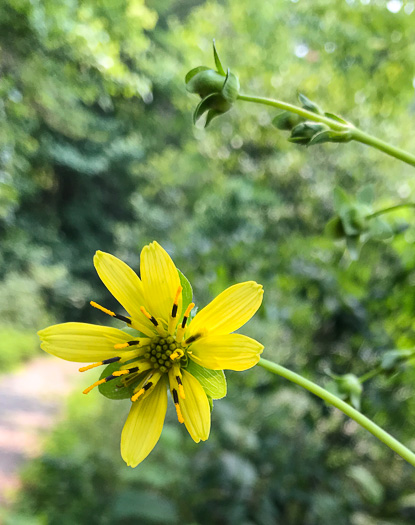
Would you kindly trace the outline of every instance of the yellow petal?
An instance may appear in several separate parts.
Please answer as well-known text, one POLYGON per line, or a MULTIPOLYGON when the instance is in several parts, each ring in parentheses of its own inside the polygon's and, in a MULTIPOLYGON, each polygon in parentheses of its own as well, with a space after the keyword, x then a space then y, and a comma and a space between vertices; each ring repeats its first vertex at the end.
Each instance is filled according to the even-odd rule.
POLYGON ((157 384, 152 392, 146 397, 133 403, 122 432, 121 439, 121 453, 122 457, 128 466, 135 467, 148 456, 156 444, 161 434, 167 408, 167 392, 165 380, 161 379, 157 384))
MULTIPOLYGON (((172 260, 168 254, 158 243, 154 241, 142 249, 140 261, 140 269, 143 288, 146 301, 144 304, 147 308, 150 314, 167 322, 171 313, 176 293, 180 285, 180 281, 177 270, 172 260)), ((180 296, 177 316, 180 317, 182 305, 182 300, 180 296)))
POLYGON ((228 334, 235 331, 247 322, 255 313, 261 304, 263 296, 263 291, 262 286, 253 281, 243 282, 230 287, 217 296, 212 302, 196 314, 189 327, 187 336, 205 332, 214 335, 228 334))
POLYGON ((206 394, 198 380, 185 370, 182 370, 182 381, 185 394, 185 399, 180 398, 180 405, 185 425, 193 440, 197 443, 201 440, 204 441, 208 439, 210 431, 210 406, 206 394))
POLYGON ((134 322, 134 327, 141 331, 146 335, 150 337, 154 337, 154 331, 151 324, 140 311, 140 307, 145 304, 142 282, 135 272, 125 263, 111 254, 100 251, 97 251, 94 257, 94 265, 99 276, 104 284, 110 292, 124 308, 133 318, 134 322))
POLYGON ((193 353, 189 356, 198 364, 206 368, 217 370, 221 370, 226 369, 238 371, 249 369, 258 363, 264 346, 255 340, 240 334, 227 334, 229 335, 209 336, 199 339, 189 347, 189 351, 193 353))
POLYGON ((115 344, 123 343, 131 340, 131 335, 115 328, 83 323, 70 322, 51 326, 38 332, 39 337, 42 341, 41 348, 48 353, 69 361, 80 362, 93 362, 102 360, 121 355, 125 351, 113 349, 115 344))

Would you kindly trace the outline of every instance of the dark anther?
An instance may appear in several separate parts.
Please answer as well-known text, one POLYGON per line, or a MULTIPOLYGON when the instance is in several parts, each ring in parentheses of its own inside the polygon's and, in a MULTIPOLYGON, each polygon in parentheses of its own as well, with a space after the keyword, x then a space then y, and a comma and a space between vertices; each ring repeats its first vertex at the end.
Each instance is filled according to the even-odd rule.
POLYGON ((172 392, 173 396, 174 404, 179 404, 179 401, 178 394, 175 388, 174 390, 173 388, 172 392))
POLYGON ((131 324, 131 319, 128 318, 122 315, 118 314, 114 314, 114 316, 115 318, 124 322, 128 324, 131 324))
POLYGON ((112 357, 114 358, 110 358, 102 361, 102 364, 110 364, 118 361, 122 358, 120 357, 112 357))
POLYGON ((172 312, 171 317, 174 318, 175 318, 177 314, 178 306, 177 304, 174 304, 172 308, 172 312))

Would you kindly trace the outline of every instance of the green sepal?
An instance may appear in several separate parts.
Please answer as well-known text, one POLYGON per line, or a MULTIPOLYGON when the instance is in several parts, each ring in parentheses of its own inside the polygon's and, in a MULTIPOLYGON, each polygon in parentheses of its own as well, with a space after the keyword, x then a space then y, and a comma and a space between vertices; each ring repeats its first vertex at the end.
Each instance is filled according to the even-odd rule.
POLYGON ((213 409, 213 400, 208 394, 207 396, 210 408, 211 413, 213 409))
POLYGON ((221 113, 224 113, 219 111, 212 109, 208 111, 207 116, 204 127, 206 128, 210 123, 213 119, 223 114, 221 113))
POLYGON ((226 100, 231 103, 235 102, 237 100, 239 93, 240 85, 238 77, 231 73, 229 68, 228 68, 225 81, 223 85, 221 93, 226 100))
POLYGON ((213 370, 205 368, 197 364, 190 358, 186 370, 194 376, 199 381, 208 397, 215 399, 220 399, 226 396, 227 390, 226 378, 223 370, 213 370))
POLYGON ((315 103, 309 99, 304 94, 300 93, 298 93, 298 98, 304 109, 313 112, 317 114, 322 115, 324 114, 323 110, 315 103))
POLYGON ((329 237, 335 240, 345 239, 343 238, 346 236, 341 219, 337 216, 331 219, 326 225, 325 230, 325 234, 329 237))
POLYGON ((177 269, 181 285, 183 287, 182 292, 182 313, 180 318, 179 323, 183 318, 184 313, 188 305, 192 302, 193 296, 193 292, 192 287, 190 283, 183 273, 178 269, 177 269))
MULTIPOLYGON (((115 400, 120 400, 130 398, 133 394, 135 383, 134 383, 128 387, 120 386, 121 384, 122 376, 105 383, 98 386, 99 392, 104 396, 110 399, 115 400)), ((104 369, 99 378, 102 379, 108 376, 112 375, 112 373, 119 370, 122 365, 118 362, 109 365, 104 369)))
POLYGON ((205 71, 210 69, 212 69, 206 66, 199 66, 195 68, 194 68, 187 73, 185 77, 185 83, 188 84, 191 79, 197 74, 202 71, 205 71))
POLYGON ((352 139, 351 134, 347 131, 342 132, 338 131, 330 130, 324 130, 314 135, 309 142, 308 146, 329 142, 339 143, 344 142, 348 142, 352 139))
POLYGON ((225 99, 221 93, 212 93, 204 98, 198 105, 195 110, 193 117, 194 125, 200 117, 208 110, 215 110, 218 114, 224 113, 229 110, 233 105, 225 99))
POLYGON ((329 112, 325 112, 324 115, 325 116, 340 123, 347 125, 349 124, 348 122, 339 116, 335 114, 329 112))
POLYGON ((223 76, 225 76, 225 71, 222 65, 221 61, 217 52, 215 43, 215 39, 213 39, 213 51, 215 64, 218 72, 223 76))

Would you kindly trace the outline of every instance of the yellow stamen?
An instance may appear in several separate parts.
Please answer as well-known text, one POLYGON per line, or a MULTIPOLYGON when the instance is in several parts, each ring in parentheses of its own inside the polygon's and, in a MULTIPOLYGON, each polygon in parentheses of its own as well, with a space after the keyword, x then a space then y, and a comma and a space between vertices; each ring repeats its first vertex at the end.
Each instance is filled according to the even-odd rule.
POLYGON ((90 386, 83 391, 84 394, 88 394, 91 390, 97 386, 106 382, 106 379, 101 379, 90 386))
POLYGON ((84 367, 79 368, 79 372, 84 372, 88 370, 92 369, 99 366, 103 365, 104 364, 101 360, 101 362, 94 363, 84 367))
POLYGON ((154 323, 155 318, 150 314, 147 311, 144 306, 141 306, 140 309, 141 311, 148 319, 154 323))
POLYGON ((116 349, 119 349, 128 348, 126 347, 130 346, 128 342, 124 343, 122 343, 114 345, 115 350, 116 349))
POLYGON ((176 335, 176 340, 179 344, 182 341, 186 326, 187 321, 191 310, 195 307, 195 303, 190 303, 187 308, 184 314, 184 316, 181 325, 178 327, 176 335))
POLYGON ((123 369, 125 370, 114 371, 112 374, 112 376, 117 377, 127 374, 128 374, 131 372, 127 369, 123 369))
POLYGON ((183 289, 183 287, 181 286, 179 286, 175 296, 174 303, 172 304, 177 305, 178 305, 180 295, 183 289))
POLYGON ((169 320, 168 328, 168 332, 173 335, 177 322, 177 315, 179 299, 182 292, 183 288, 182 286, 179 286, 177 290, 173 304, 172 311, 169 320))
POLYGON ((184 423, 184 419, 182 414, 181 411, 180 406, 179 404, 175 404, 176 411, 179 423, 184 423))
POLYGON ((111 317, 115 317, 115 313, 110 310, 107 309, 109 308, 105 308, 99 304, 94 301, 90 301, 90 303, 89 304, 95 308, 96 308, 105 314, 107 314, 111 316, 111 317))
POLYGON ((170 355, 170 359, 173 360, 180 358, 184 356, 184 354, 183 350, 179 349, 177 349, 170 355))
POLYGON ((182 375, 180 369, 180 367, 176 365, 173 365, 173 371, 174 375, 178 388, 180 397, 185 400, 185 395, 184 388, 182 382, 182 375))
POLYGON ((195 304, 196 303, 190 303, 187 308, 185 312, 183 320, 184 324, 185 324, 184 320, 188 318, 191 311, 194 308, 195 304))
POLYGON ((90 305, 111 316, 128 324, 131 324, 131 319, 128 318, 122 315, 116 313, 104 307, 93 301, 90 301, 90 305))
POLYGON ((104 360, 96 363, 93 363, 84 367, 79 368, 79 372, 84 372, 93 368, 106 364, 110 364, 121 360, 122 359, 118 356, 115 356, 115 357, 107 359, 104 360))
POLYGON ((147 317, 154 326, 157 331, 160 335, 164 337, 166 335, 165 331, 155 317, 148 313, 144 306, 141 306, 140 309, 143 314, 147 317))
POLYGON ((138 398, 145 393, 145 389, 143 388, 141 388, 138 392, 131 397, 131 401, 133 402, 137 401, 138 398))

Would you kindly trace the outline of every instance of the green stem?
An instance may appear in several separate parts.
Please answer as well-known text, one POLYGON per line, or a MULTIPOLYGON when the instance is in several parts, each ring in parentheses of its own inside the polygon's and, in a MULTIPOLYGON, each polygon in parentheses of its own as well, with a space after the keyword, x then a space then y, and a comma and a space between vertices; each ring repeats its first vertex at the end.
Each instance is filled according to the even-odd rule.
POLYGON ((395 211, 396 210, 400 208, 408 207, 415 208, 415 203, 403 203, 399 204, 382 209, 375 212, 366 216, 366 219, 371 219, 380 215, 395 211))
POLYGON ((348 123, 344 124, 328 117, 324 116, 294 105, 278 100, 261 97, 251 96, 240 94, 238 97, 239 100, 256 103, 278 108, 298 115, 305 119, 326 124, 333 130, 338 131, 346 131, 350 133, 352 139, 373 147, 387 154, 415 167, 415 155, 393 146, 375 137, 364 132, 348 123))
POLYGON ((384 371, 382 367, 378 367, 371 370, 359 377, 359 381, 361 384, 381 373, 384 371))
POLYGON ((415 454, 368 418, 355 409, 350 405, 340 399, 323 388, 308 380, 300 375, 289 370, 284 367, 265 359, 261 358, 258 365, 275 374, 279 375, 292 382, 304 388, 340 410, 370 432, 381 441, 398 454, 415 468, 415 454))

